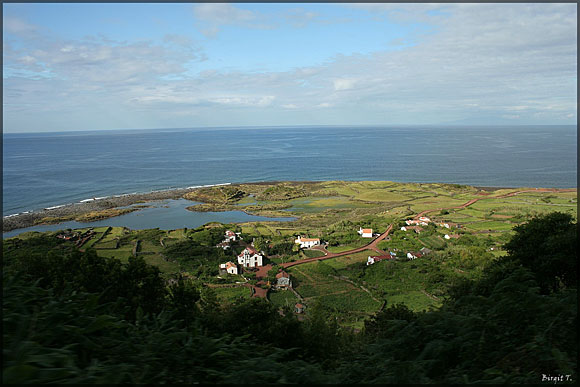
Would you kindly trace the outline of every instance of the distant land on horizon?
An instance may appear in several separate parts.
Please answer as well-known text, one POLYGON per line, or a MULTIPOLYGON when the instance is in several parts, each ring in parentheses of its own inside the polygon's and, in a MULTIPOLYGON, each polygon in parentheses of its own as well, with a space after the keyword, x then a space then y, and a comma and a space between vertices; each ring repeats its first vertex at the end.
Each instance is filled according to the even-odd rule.
POLYGON ((577 127, 577 124, 514 124, 507 121, 504 123, 500 122, 492 124, 475 124, 467 122, 463 123, 458 121, 454 122, 435 124, 368 124, 346 125, 335 125, 331 124, 325 125, 267 125, 213 126, 170 127, 132 128, 94 129, 80 130, 48 131, 29 131, 23 132, 7 131, 3 130, 3 134, 15 135, 20 134, 27 135, 42 134, 93 133, 132 132, 137 133, 141 131, 175 131, 198 130, 222 130, 273 129, 295 129, 338 128, 365 128, 388 129, 399 128, 397 129, 409 128, 455 128, 459 127, 467 129, 481 129, 503 127, 507 128, 512 127, 516 128, 529 127, 577 127))

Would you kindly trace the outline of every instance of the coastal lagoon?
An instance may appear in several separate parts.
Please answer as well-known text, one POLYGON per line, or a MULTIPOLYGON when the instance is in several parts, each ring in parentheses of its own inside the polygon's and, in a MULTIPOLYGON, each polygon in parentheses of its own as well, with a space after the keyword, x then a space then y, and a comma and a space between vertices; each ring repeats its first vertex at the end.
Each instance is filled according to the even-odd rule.
POLYGON ((72 221, 48 225, 42 225, 18 229, 3 233, 3 238, 8 238, 24 232, 33 231, 43 232, 60 230, 69 228, 74 229, 79 228, 108 226, 127 227, 134 230, 158 228, 165 230, 169 230, 181 228, 195 228, 210 222, 231 223, 236 223, 254 221, 291 221, 297 219, 293 217, 274 218, 250 215, 242 211, 204 212, 195 212, 186 210, 186 207, 200 203, 182 199, 168 200, 140 203, 139 206, 151 206, 128 214, 92 222, 82 222, 72 221))

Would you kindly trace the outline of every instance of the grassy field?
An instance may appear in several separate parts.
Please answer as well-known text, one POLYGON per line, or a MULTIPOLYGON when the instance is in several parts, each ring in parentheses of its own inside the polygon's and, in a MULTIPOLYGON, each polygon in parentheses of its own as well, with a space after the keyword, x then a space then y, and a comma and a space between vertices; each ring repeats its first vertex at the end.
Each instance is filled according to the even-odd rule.
POLYGON ((235 301, 240 298, 247 299, 251 298, 251 291, 249 287, 243 286, 238 286, 236 287, 217 287, 213 288, 219 301, 223 303, 231 303, 235 301))
POLYGON ((340 273, 341 270, 346 269, 351 265, 358 263, 362 263, 366 264, 368 256, 374 256, 378 254, 375 250, 365 250, 358 253, 342 256, 324 261, 328 265, 338 271, 341 276, 344 273, 340 273))
MULTIPOLYGON (((342 323, 351 323, 362 320, 376 312, 382 304, 382 300, 376 300, 368 293, 363 290, 359 286, 345 280, 340 279, 339 272, 332 266, 323 262, 315 262, 289 268, 289 271, 292 276, 295 290, 304 298, 304 303, 308 304, 319 303, 326 308, 336 311, 341 317, 342 323)), ((334 264, 341 266, 341 262, 337 263, 332 260, 334 264)), ((356 257, 355 260, 360 260, 360 257, 356 257)))
MULTIPOLYGON (((376 251, 366 251, 323 261, 304 264, 289 268, 297 291, 307 304, 319 303, 340 313, 342 325, 360 328, 365 318, 376 312, 385 300, 390 304, 401 302, 417 311, 441 306, 441 299, 436 297, 459 275, 477 273, 479 263, 464 263, 480 253, 489 260, 506 254, 500 247, 513 233, 512 228, 536 215, 557 211, 566 212, 577 218, 577 192, 529 192, 506 198, 497 197, 520 189, 504 189, 484 191, 474 187, 437 183, 423 184, 382 181, 353 182, 329 181, 317 183, 275 183, 231 185, 227 188, 211 188, 191 197, 215 205, 260 213, 280 213, 298 218, 290 222, 247 222, 236 225, 237 229, 251 238, 261 237, 276 245, 293 241, 295 235, 320 238, 335 245, 327 249, 332 252, 343 252, 366 245, 371 241, 356 234, 359 227, 371 227, 377 232, 382 232, 392 223, 395 227, 389 239, 379 243, 378 247, 386 251, 396 251, 400 261, 382 261, 366 267, 368 255, 377 255, 376 251), (400 231, 398 224, 422 211, 432 209, 428 216, 435 222, 451 222, 460 225, 459 229, 431 228, 420 233, 400 231), (405 259, 407 251, 417 251, 427 246, 435 255, 411 261, 405 259), (459 206, 475 198, 482 198, 467 208, 450 210, 446 213, 435 209, 459 206), (445 240, 443 235, 462 233, 459 239, 445 240)), ((82 247, 94 248, 100 256, 117 258, 125 262, 133 255, 134 241, 141 241, 138 253, 147 262, 160 268, 165 277, 180 272, 179 264, 165 260, 164 251, 179 243, 190 240, 195 230, 127 230, 121 227, 100 227, 94 229, 96 235, 82 247)), ((227 304, 240 297, 251 297, 248 287, 215 288, 219 300, 227 304)), ((319 251, 303 250, 300 254, 296 251, 274 258, 273 262, 279 263, 324 255, 319 251)), ((269 299, 275 305, 293 304, 298 300, 291 291, 270 292, 269 299)), ((28 238, 38 233, 23 233, 20 238, 28 238)))
POLYGON ((281 290, 277 291, 270 291, 268 294, 268 298, 272 304, 282 307, 283 306, 288 306, 293 308, 294 305, 299 302, 299 300, 292 291, 288 290, 281 290))

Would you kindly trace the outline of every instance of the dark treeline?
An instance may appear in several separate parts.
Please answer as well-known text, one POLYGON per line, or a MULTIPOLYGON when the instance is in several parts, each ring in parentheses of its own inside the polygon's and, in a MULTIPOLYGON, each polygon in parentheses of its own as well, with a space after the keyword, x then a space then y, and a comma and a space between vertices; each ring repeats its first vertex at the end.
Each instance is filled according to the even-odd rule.
POLYGON ((577 226, 568 215, 553 213, 516 227, 516 235, 504 246, 509 254, 488 264, 481 278, 456 284, 449 288, 444 305, 437 311, 416 313, 401 305, 390 305, 367 322, 363 332, 354 333, 339 326, 332 312, 315 305, 308 310, 308 318, 300 323, 290 309, 281 312, 266 301, 258 299, 242 300, 230 306, 219 306, 214 292, 193 281, 180 279, 167 285, 157 268, 148 265, 139 257, 130 259, 128 263, 98 257, 94 251, 79 252, 55 239, 41 236, 26 240, 15 239, 3 242, 3 383, 294 383, 452 383, 541 383, 544 376, 577 378, 577 226))

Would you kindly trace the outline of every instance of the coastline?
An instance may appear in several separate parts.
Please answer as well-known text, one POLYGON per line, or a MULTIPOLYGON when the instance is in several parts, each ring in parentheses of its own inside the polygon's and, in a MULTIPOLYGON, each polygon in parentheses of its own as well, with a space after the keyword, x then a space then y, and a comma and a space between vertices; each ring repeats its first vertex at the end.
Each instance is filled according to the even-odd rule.
POLYGON ((10 215, 3 217, 3 232, 34 226, 48 223, 40 223, 43 218, 55 218, 80 216, 91 212, 108 210, 140 203, 144 202, 171 199, 181 199, 185 194, 200 188, 227 185, 232 183, 217 184, 155 191, 145 193, 137 193, 116 195, 105 197, 89 199, 85 199, 78 202, 55 206, 48 207, 43 209, 17 214, 10 215))
MULTIPOLYGON (((274 181, 224 183, 153 191, 144 193, 138 193, 124 194, 81 200, 78 202, 53 206, 38 210, 16 214, 8 215, 3 217, 3 232, 7 232, 23 228, 45 224, 56 224, 72 219, 65 219, 55 222, 41 222, 45 218, 68 218, 80 216, 90 213, 114 209, 140 203, 170 199, 183 199, 185 194, 192 192, 198 189, 211 187, 242 184, 253 185, 265 185, 281 183, 300 184, 312 184, 321 182, 319 181, 279 181, 274 181)), ((519 187, 496 187, 470 186, 483 191, 490 191, 498 189, 515 189, 519 187)), ((110 218, 120 214, 104 216, 103 218, 110 218)), ((243 210, 242 211, 250 215, 256 215, 243 210)), ((577 188, 569 188, 563 190, 573 189, 577 188)))

